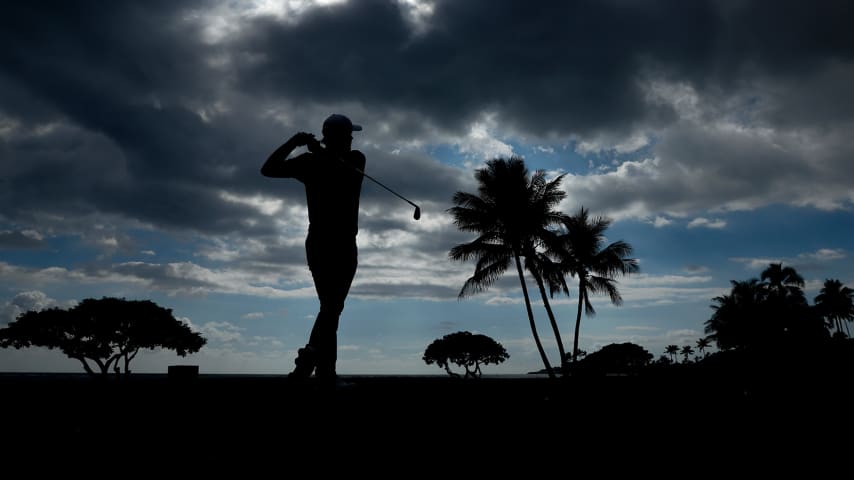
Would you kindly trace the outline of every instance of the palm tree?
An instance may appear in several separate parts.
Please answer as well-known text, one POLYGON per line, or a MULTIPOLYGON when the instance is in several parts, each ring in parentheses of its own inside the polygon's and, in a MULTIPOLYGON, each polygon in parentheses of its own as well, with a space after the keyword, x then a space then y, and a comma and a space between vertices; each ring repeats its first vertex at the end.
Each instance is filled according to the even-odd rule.
POLYGON ((814 342, 819 342, 828 335, 822 318, 818 316, 816 309, 810 307, 802 290, 805 285, 804 280, 793 267, 783 267, 781 263, 773 263, 761 273, 765 295, 764 309, 767 314, 766 323, 772 342, 777 344, 790 343, 801 345, 814 342))
POLYGON ((705 349, 709 347, 711 343, 709 339, 706 337, 702 337, 696 341, 696 346, 700 354, 704 356, 704 357, 708 355, 709 354, 705 353, 705 349))
POLYGON ((595 315, 595 310, 589 298, 590 294, 607 293, 613 305, 622 305, 622 298, 616 286, 615 276, 639 272, 637 259, 628 258, 633 249, 631 245, 621 240, 603 247, 605 240, 604 233, 613 221, 604 217, 590 218, 583 206, 574 216, 564 216, 562 220, 564 232, 559 235, 557 248, 549 248, 548 253, 557 259, 564 274, 577 276, 579 296, 574 335, 573 362, 577 362, 580 326, 582 310, 589 316, 595 315))
MULTIPOLYGON (((558 187, 562 176, 548 183, 545 179, 545 172, 537 171, 531 177, 521 158, 512 157, 508 159, 497 158, 487 162, 486 167, 476 170, 475 177, 479 183, 477 195, 458 191, 453 198, 455 205, 447 211, 453 215, 455 225, 462 231, 475 233, 479 236, 469 243, 457 245, 450 250, 449 257, 456 261, 476 260, 475 272, 464 284, 459 295, 460 299, 486 290, 515 262, 521 286, 532 334, 549 376, 555 376, 538 334, 524 275, 521 258, 525 256, 527 269, 532 272, 545 299, 545 292, 536 262, 536 249, 550 233, 548 229, 559 222, 563 215, 552 209, 565 195, 558 187)), ((563 356, 563 347, 556 329, 557 323, 552 321, 559 347, 563 356)))
POLYGON ((745 281, 731 281, 731 292, 711 299, 717 304, 710 306, 714 311, 710 319, 705 322, 705 332, 710 340, 714 341, 719 349, 726 350, 733 348, 743 348, 756 343, 763 335, 764 319, 765 315, 763 311, 764 294, 762 286, 756 277, 745 281))
POLYGON ((815 297, 815 304, 818 309, 827 322, 830 328, 835 328, 838 335, 844 335, 850 337, 847 322, 854 320, 854 290, 844 286, 838 279, 826 279, 819 295, 815 297), (846 334, 842 334, 842 326, 845 326, 846 334))
POLYGON ((693 349, 690 345, 686 345, 681 348, 680 354, 683 355, 684 359, 683 358, 683 363, 688 363, 688 357, 694 353, 693 349))
POLYGON ((666 346, 665 353, 670 355, 672 363, 676 363, 674 356, 675 357, 679 352, 679 348, 676 344, 673 344, 666 346))
POLYGON ((761 274, 761 281, 766 282, 765 287, 769 295, 778 298, 803 298, 803 293, 801 289, 805 286, 804 278, 792 267, 783 267, 781 263, 771 263, 761 274))

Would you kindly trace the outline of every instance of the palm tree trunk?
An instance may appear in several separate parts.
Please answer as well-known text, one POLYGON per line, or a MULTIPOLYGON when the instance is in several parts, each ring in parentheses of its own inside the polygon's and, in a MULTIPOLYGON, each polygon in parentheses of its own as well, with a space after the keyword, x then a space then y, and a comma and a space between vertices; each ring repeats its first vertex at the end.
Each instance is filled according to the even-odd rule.
POLYGON ((535 342, 540 354, 548 374, 551 379, 556 378, 542 345, 539 337, 534 319, 533 313, 521 263, 519 253, 513 252, 522 289, 530 325, 535 342))
POLYGON ((583 303, 586 296, 586 286, 584 281, 582 278, 579 282, 579 297, 577 311, 577 315, 574 334, 573 355, 573 363, 577 363, 579 337, 583 303))
POLYGON ((544 306, 550 321, 556 340, 559 349, 560 357, 560 365, 562 370, 566 360, 566 355, 564 347, 557 323, 549 302, 542 279, 538 274, 534 273, 535 279, 540 291, 544 306))

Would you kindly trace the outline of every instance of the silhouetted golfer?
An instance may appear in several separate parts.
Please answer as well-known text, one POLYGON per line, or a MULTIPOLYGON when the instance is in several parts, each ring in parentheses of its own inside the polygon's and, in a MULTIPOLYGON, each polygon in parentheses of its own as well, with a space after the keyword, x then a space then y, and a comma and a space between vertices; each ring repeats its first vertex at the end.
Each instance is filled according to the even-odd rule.
POLYGON ((323 138, 319 143, 311 133, 299 132, 272 153, 261 169, 263 176, 279 178, 294 178, 304 183, 308 208, 309 228, 305 244, 308 265, 313 277, 321 307, 313 326, 307 345, 299 350, 295 368, 290 374, 290 378, 308 378, 314 371, 317 378, 332 381, 336 378, 337 332, 340 316, 357 267, 357 245, 359 199, 363 175, 353 167, 364 173, 366 158, 360 151, 351 150, 352 132, 362 130, 361 126, 353 124, 345 115, 333 114, 324 121, 322 132, 323 138), (293 149, 306 145, 309 151, 288 160, 293 149))

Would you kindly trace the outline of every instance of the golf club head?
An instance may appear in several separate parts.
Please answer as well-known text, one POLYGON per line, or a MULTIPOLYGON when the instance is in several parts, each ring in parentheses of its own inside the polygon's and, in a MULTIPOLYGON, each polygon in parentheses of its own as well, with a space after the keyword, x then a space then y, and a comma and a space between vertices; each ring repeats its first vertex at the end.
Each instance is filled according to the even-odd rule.
POLYGON ((419 220, 421 215, 421 212, 420 207, 416 206, 415 209, 414 214, 414 218, 415 220, 419 220))

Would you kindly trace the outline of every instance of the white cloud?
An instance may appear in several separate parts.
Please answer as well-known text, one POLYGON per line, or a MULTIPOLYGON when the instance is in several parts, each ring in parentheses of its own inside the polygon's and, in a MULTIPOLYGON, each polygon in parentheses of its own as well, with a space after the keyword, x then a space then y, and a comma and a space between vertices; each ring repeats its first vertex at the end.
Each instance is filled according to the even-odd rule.
POLYGON ((225 191, 219 191, 219 197, 225 201, 249 206, 255 209, 260 213, 264 215, 271 216, 280 212, 284 204, 283 200, 279 198, 271 198, 260 195, 245 196, 225 191))
POLYGON ((737 257, 733 257, 729 259, 731 261, 744 264, 746 268, 751 270, 767 268, 769 264, 774 263, 783 263, 779 258, 759 258, 737 257))
POLYGON ((513 155, 513 150, 512 146, 500 140, 495 136, 494 132, 497 126, 496 115, 488 113, 483 115, 481 119, 472 123, 466 136, 456 141, 456 142, 461 153, 482 159, 491 159, 497 157, 508 157, 513 155))
POLYGON ((247 2, 222 2, 204 9, 193 11, 187 14, 185 20, 199 23, 202 29, 202 38, 205 42, 213 44, 221 42, 233 35, 239 33, 246 20, 264 16, 273 17, 280 21, 292 24, 298 23, 302 16, 313 8, 328 6, 344 3, 348 0, 255 0, 247 2))
POLYGON ((212 293, 238 294, 272 298, 312 298, 317 295, 306 272, 304 284, 293 284, 287 269, 276 273, 260 273, 238 269, 212 269, 190 262, 163 263, 127 262, 94 269, 68 269, 60 267, 50 267, 37 269, 15 266, 0 262, 0 274, 8 281, 14 284, 37 286, 62 284, 71 282, 92 285, 124 285, 164 292, 170 295, 202 295, 212 293))
POLYGON ((745 257, 731 257, 730 261, 744 264, 746 268, 753 270, 764 269, 768 267, 770 263, 781 263, 785 266, 791 266, 795 268, 809 268, 826 263, 842 259, 847 257, 845 250, 841 249, 822 248, 814 252, 801 253, 791 257, 759 257, 755 258, 745 257))
MULTIPOLYGON (((622 308, 646 308, 656 306, 688 303, 705 302, 727 291, 724 287, 708 286, 714 278, 704 275, 651 275, 642 273, 620 278, 618 287, 624 301, 622 308)), ((603 306, 610 305, 609 303, 599 303, 603 306)), ((603 296, 603 300, 608 298, 603 296)))
POLYGON ((241 332, 245 331, 245 329, 227 322, 208 322, 198 327, 205 338, 220 342, 235 342, 243 339, 241 332))
POLYGON ((37 231, 35 230, 29 229, 25 229, 21 231, 22 235, 33 240, 35 240, 40 241, 44 239, 43 235, 37 231))
POLYGON ((829 261, 843 259, 847 256, 843 249, 832 249, 824 248, 812 253, 798 255, 798 258, 818 260, 821 261, 829 261))
POLYGON ((655 227, 657 228, 661 228, 669 225, 673 223, 673 221, 665 217, 661 216, 656 216, 654 219, 649 222, 650 223, 655 227))
POLYGON ((0 324, 6 324, 16 319, 19 315, 28 311, 39 311, 53 307, 66 308, 73 306, 77 302, 59 302, 54 299, 49 297, 43 292, 34 290, 21 292, 17 294, 10 300, 5 302, 0 308, 0 324))
POLYGON ((520 304, 523 300, 520 298, 515 298, 503 296, 494 296, 490 298, 484 303, 487 305, 509 305, 520 304))
POLYGON ((725 220, 719 219, 709 219, 702 217, 697 217, 687 224, 687 228, 691 229, 700 227, 704 228, 715 229, 722 229, 726 227, 727 223, 725 220))

